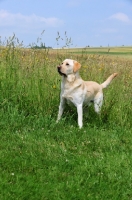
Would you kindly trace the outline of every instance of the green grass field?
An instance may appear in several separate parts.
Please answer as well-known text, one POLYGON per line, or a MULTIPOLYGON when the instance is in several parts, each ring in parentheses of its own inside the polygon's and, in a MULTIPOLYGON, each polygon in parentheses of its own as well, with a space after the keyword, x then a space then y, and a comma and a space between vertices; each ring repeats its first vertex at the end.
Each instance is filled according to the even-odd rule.
POLYGON ((8 47, 0 49, 0 142, 0 200, 7 200, 81 200, 132 200, 132 88, 132 60, 125 57, 126 53, 132 50, 130 49, 120 48, 115 52, 115 56, 102 53, 102 49, 98 49, 98 53, 87 53, 70 50, 40 50, 16 48, 11 43, 8 47), (100 119, 94 112, 92 107, 89 108, 89 112, 84 114, 84 127, 80 130, 77 125, 77 115, 75 107, 67 107, 61 121, 56 125, 59 102, 60 84, 61 78, 57 72, 56 67, 66 58, 72 58, 80 62, 82 66, 80 73, 84 80, 93 80, 102 83, 112 72, 118 72, 118 77, 114 79, 111 85, 104 92, 105 99, 100 119))
POLYGON ((127 54, 132 54, 132 46, 125 47, 123 46, 121 47, 93 47, 77 48, 71 48, 69 49, 71 53, 72 52, 79 52, 79 53, 83 51, 86 51, 86 53, 100 53, 98 54, 102 53, 106 54, 106 53, 125 54, 129 53, 127 54))

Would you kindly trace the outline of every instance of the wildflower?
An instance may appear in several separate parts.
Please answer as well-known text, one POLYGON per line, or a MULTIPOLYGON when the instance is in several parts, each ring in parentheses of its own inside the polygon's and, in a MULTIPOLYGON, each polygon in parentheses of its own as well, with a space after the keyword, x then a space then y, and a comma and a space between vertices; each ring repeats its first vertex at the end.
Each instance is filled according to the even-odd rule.
POLYGON ((56 89, 56 85, 53 85, 53 89, 56 89))

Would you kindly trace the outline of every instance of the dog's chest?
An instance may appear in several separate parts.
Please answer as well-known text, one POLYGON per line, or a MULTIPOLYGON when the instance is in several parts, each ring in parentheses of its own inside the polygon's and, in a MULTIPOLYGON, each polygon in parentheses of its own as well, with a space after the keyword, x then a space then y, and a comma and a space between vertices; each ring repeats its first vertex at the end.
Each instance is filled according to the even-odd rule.
POLYGON ((62 90, 62 97, 66 99, 69 105, 70 101, 71 102, 75 105, 80 104, 78 103, 82 103, 83 98, 84 100, 84 95, 82 91, 79 86, 79 85, 75 87, 64 87, 62 90))

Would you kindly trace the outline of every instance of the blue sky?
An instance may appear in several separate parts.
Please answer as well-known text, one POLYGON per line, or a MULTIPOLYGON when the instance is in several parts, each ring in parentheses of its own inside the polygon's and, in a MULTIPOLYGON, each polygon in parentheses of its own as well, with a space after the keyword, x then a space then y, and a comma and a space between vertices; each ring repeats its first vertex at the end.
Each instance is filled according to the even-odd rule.
POLYGON ((57 47, 57 31, 61 36, 58 42, 58 47, 64 46, 66 42, 65 41, 65 31, 68 38, 71 38, 72 42, 72 47, 84 47, 89 45, 92 46, 113 46, 132 45, 132 0, 68 0, 45 0, 0 0, 0 35, 2 39, 7 38, 15 33, 19 40, 24 42, 25 45, 36 42, 38 37, 41 37, 43 42, 46 46, 57 47), (43 35, 40 34, 45 30, 43 35))

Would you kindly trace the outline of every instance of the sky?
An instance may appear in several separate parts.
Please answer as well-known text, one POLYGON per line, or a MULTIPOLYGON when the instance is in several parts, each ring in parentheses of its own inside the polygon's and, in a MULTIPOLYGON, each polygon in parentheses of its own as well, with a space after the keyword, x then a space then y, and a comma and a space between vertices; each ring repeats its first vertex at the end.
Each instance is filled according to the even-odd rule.
POLYGON ((13 33, 26 46, 35 43, 39 45, 42 41, 47 46, 54 48, 58 47, 63 47, 66 45, 72 47, 84 47, 88 46, 92 47, 107 46, 132 46, 132 0, 55 0, 0 0, 0 33, 1 41, 4 41, 5 39, 13 36, 13 33))

